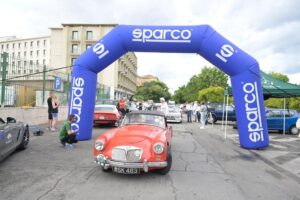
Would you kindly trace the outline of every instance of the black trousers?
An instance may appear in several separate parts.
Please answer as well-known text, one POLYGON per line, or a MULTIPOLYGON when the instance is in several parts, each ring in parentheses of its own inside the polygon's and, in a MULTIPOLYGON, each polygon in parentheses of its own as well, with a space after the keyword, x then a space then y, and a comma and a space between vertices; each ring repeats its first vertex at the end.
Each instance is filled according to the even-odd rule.
POLYGON ((68 135, 64 137, 61 141, 63 143, 67 143, 71 144, 76 143, 78 142, 76 138, 76 134, 68 134, 68 135))

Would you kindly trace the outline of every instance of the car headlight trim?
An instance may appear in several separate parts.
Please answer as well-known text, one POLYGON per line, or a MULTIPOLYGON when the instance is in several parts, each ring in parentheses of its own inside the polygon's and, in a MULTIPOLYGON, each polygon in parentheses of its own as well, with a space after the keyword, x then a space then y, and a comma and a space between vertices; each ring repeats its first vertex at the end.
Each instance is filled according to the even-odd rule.
POLYGON ((153 150, 155 154, 162 154, 164 151, 164 144, 162 143, 155 143, 153 146, 153 150))
POLYGON ((97 140, 95 143, 95 146, 96 150, 101 151, 103 150, 105 145, 104 143, 105 142, 101 140, 97 140))

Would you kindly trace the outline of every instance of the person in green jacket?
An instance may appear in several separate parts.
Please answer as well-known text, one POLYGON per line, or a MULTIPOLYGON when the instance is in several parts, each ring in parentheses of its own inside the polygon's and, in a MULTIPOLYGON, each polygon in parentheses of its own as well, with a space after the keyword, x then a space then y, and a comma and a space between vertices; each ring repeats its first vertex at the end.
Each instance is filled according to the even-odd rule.
POLYGON ((59 138, 64 147, 65 146, 67 145, 65 144, 72 145, 73 143, 77 143, 76 136, 76 132, 77 134, 78 130, 72 130, 71 127, 72 123, 76 122, 75 121, 75 116, 76 115, 72 114, 68 116, 68 121, 65 122, 62 127, 60 131, 59 138))

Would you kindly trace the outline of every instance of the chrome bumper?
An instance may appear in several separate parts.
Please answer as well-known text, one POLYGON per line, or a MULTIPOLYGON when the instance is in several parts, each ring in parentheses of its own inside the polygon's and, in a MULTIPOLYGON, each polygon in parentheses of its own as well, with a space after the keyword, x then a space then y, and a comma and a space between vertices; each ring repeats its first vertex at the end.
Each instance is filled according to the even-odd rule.
POLYGON ((145 162, 128 162, 114 161, 107 159, 104 155, 100 154, 95 158, 95 163, 101 166, 106 170, 111 167, 119 167, 130 168, 134 168, 143 169, 144 172, 148 172, 149 167, 157 167, 162 168, 167 167, 167 163, 166 161, 158 162, 149 162, 146 160, 143 161, 145 162))

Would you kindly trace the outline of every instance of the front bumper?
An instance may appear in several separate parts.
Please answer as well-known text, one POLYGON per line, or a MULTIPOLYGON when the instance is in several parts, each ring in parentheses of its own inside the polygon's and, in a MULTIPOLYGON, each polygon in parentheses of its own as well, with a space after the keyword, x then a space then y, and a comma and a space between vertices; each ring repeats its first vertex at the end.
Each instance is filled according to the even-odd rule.
POLYGON ((114 161, 110 160, 103 155, 104 154, 99 154, 95 159, 95 163, 103 167, 105 171, 111 167, 117 167, 132 168, 143 169, 144 172, 148 172, 149 170, 149 168, 162 168, 167 167, 167 163, 166 161, 158 162, 149 162, 146 160, 143 161, 145 162, 128 162, 114 161))

